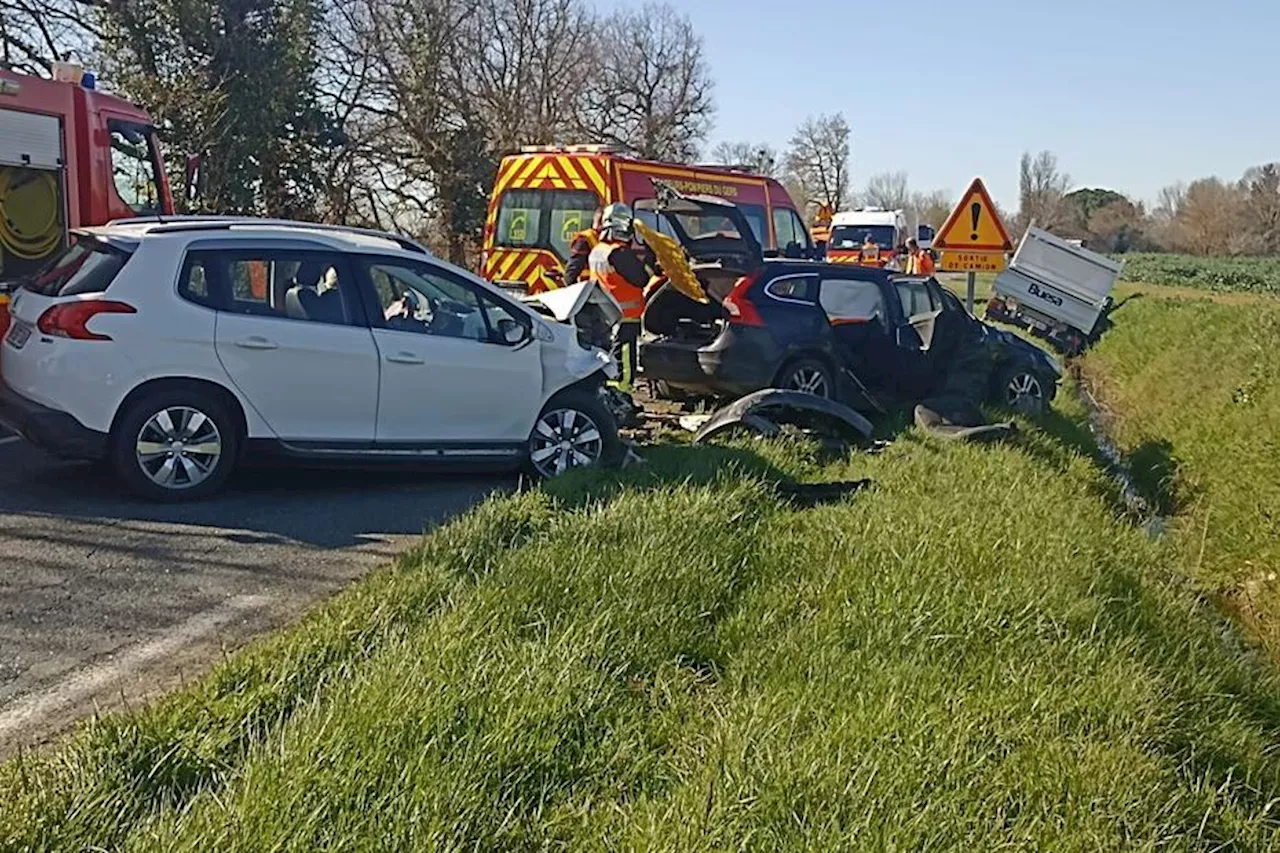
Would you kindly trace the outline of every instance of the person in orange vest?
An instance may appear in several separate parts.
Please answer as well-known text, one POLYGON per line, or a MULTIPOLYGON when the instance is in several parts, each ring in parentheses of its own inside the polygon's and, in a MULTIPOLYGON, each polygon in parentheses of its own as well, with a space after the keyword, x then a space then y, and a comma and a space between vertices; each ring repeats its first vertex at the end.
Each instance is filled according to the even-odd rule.
POLYGON ((878 244, 873 240, 872 236, 869 232, 865 237, 864 242, 860 251, 860 262, 864 264, 869 264, 873 265, 879 262, 880 248, 878 244))
POLYGON ((598 207, 594 213, 591 227, 578 232, 574 235, 570 243, 569 252, 570 256, 565 268, 564 277, 564 286, 568 286, 578 283, 582 278, 588 267, 588 259, 591 252, 599 242, 603 209, 598 207))
POLYGON ((621 390, 629 392, 633 389, 637 365, 637 351, 645 302, 645 290, 650 281, 650 273, 634 244, 634 216, 627 204, 613 203, 602 211, 601 240, 590 253, 588 259, 591 280, 597 282, 612 295, 622 309, 622 319, 615 337, 615 352, 619 361, 621 375, 617 384, 621 390))
POLYGON ((936 265, 930 252, 921 248, 915 238, 909 238, 906 243, 908 258, 905 272, 909 275, 928 277, 935 275, 936 271, 936 265))

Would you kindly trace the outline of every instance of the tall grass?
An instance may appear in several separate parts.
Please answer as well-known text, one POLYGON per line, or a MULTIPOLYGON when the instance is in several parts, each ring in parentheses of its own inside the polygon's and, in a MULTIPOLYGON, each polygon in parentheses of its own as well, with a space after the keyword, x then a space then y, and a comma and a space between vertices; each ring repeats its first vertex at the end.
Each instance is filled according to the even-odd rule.
POLYGON ((1280 652, 1280 590, 1274 582, 1280 564, 1280 304, 1225 305, 1203 300, 1168 300, 1146 297, 1130 301, 1112 315, 1113 327, 1084 359, 1084 370, 1109 408, 1115 437, 1132 458, 1138 475, 1179 517, 1177 529, 1186 572, 1208 587, 1240 600, 1275 651, 1280 652))
POLYGON ((1274 846, 1280 763, 1274 756, 1277 680, 1240 648, 1233 632, 1171 570, 1176 553, 1123 521, 1109 496, 1113 491, 1091 460, 1041 433, 1002 447, 942 446, 907 433, 882 455, 827 459, 810 445, 782 442, 653 450, 648 468, 619 475, 587 474, 488 504, 428 538, 420 549, 339 597, 294 629, 228 660, 207 680, 149 710, 95 722, 61 749, 0 767, 0 847, 11 849, 239 850, 392 849, 491 850, 1167 849, 1274 846), (866 477, 878 485, 839 504, 799 511, 777 497, 778 480, 866 477))

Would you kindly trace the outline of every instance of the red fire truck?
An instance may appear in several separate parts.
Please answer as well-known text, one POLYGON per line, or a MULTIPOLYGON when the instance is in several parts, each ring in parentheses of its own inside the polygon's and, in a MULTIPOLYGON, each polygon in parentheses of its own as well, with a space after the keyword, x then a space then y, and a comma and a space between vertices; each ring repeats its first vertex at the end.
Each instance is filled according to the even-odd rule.
POLYGON ((150 117, 136 105, 95 89, 94 77, 71 63, 56 63, 52 80, 0 70, 0 337, 9 323, 4 285, 39 268, 47 258, 64 246, 69 229, 104 223, 112 219, 173 212, 173 201, 150 117))

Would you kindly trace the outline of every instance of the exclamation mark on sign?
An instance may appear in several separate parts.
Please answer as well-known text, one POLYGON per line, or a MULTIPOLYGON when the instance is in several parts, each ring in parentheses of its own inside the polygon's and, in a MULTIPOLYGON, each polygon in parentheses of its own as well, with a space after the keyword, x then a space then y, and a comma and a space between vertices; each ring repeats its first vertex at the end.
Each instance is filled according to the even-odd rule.
POLYGON ((970 207, 972 226, 971 240, 975 242, 979 239, 978 228, 979 219, 982 211, 981 203, 975 202, 970 207))

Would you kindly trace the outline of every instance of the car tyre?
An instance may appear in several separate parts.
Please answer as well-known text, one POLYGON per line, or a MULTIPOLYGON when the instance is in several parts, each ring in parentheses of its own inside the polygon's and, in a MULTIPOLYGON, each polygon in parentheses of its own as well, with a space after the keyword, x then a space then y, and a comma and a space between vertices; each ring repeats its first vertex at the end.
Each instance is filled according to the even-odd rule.
POLYGON ((118 419, 110 435, 109 462, 115 474, 131 492, 147 500, 169 503, 199 500, 215 493, 222 488, 237 462, 240 442, 238 422, 224 402, 215 395, 196 387, 172 387, 146 393, 131 403, 118 419))
POLYGON ((577 388, 562 391, 552 397, 540 413, 528 441, 528 467, 534 475, 544 478, 555 477, 571 469, 613 464, 621 457, 622 449, 616 420, 599 395, 591 391, 577 388))
POLYGON ((836 380, 830 368, 822 361, 812 358, 799 358, 789 362, 781 369, 774 386, 781 389, 806 392, 828 399, 837 399, 836 380))
POLYGON ((1024 367, 1012 367, 1006 369, 1001 373, 998 384, 1000 402, 1013 410, 1032 417, 1040 417, 1047 413, 1050 401, 1049 384, 1044 377, 1035 371, 1024 367))

